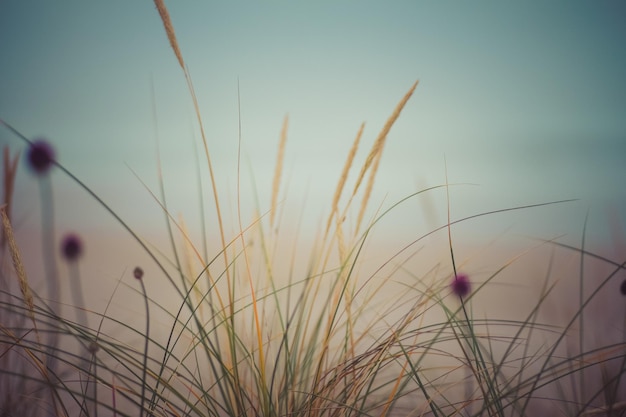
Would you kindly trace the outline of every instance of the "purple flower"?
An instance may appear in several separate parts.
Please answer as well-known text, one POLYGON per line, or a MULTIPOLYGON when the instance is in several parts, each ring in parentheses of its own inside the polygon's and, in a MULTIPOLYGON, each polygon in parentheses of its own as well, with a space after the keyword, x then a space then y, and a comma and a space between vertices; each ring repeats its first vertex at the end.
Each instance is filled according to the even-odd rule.
POLYGON ((456 276, 453 280, 450 285, 453 293, 458 296, 462 298, 468 295, 471 289, 471 285, 469 279, 469 277, 465 274, 461 273, 456 275, 456 276))
POLYGON ((83 249, 83 245, 81 240, 78 235, 73 233, 69 233, 63 238, 61 246, 61 250, 64 257, 67 261, 71 262, 76 260, 82 255, 83 249))
POLYGON ((620 287, 621 294, 626 296, 626 278, 622 283, 620 287))
POLYGON ((99 350, 99 346, 96 342, 92 341, 89 345, 88 347, 88 351, 92 354, 94 354, 98 352, 99 350))
POLYGON ((136 267, 133 272, 134 277, 139 280, 142 279, 144 273, 141 267, 136 267))
POLYGON ((55 152, 53 147, 44 139, 39 139, 34 141, 28 149, 27 156, 28 164, 35 174, 40 175, 45 175, 50 169, 53 164, 55 157, 55 152))

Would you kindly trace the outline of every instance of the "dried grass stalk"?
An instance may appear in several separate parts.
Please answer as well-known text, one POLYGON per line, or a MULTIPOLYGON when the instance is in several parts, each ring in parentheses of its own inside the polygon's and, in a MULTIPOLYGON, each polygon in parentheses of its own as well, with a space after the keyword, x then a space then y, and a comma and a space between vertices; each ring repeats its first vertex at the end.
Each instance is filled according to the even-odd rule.
POLYGON ((331 207, 331 213, 327 221, 326 234, 328 233, 332 220, 333 216, 336 216, 338 212, 338 203, 346 183, 349 171, 352 165, 354 159, 365 127, 365 123, 362 123, 356 136, 345 163, 338 183, 336 188, 331 207))
POLYGON ((338 249, 339 259, 341 265, 347 260, 346 254, 347 252, 345 242, 341 218, 337 215, 336 222, 336 233, 338 249))
POLYGON ((168 38, 172 48, 181 67, 185 72, 185 65, 182 56, 175 34, 173 25, 172 25, 168 10, 165 5, 163 0, 153 0, 159 13, 165 29, 168 38))
POLYGON ((367 170, 374 164, 370 173, 366 190, 362 200, 356 227, 354 233, 358 233, 360 225, 366 209, 372 189, 386 139, 391 128, 399 116, 402 110, 412 95, 417 86, 419 81, 416 81, 410 89, 399 102, 378 136, 362 168, 353 192, 353 196, 355 195, 367 170))
MULTIPOLYGON (((224 261, 226 276, 226 280, 228 284, 228 295, 232 294, 230 290, 231 281, 230 276, 232 268, 228 268, 229 262, 224 228, 215 177, 206 136, 201 116, 198 102, 190 75, 184 63, 180 49, 177 42, 173 26, 168 12, 163 0, 153 0, 156 6, 165 28, 168 39, 180 65, 183 70, 193 104, 201 135, 208 166, 215 205, 217 218, 220 234, 220 238, 223 249, 222 254, 224 261)), ((207 273, 210 279, 210 274, 207 273)))
POLYGON ((8 205, 4 204, 0 208, 0 215, 2 218, 2 223, 5 236, 7 240, 13 263, 16 272, 24 302, 28 310, 31 319, 35 328, 37 328, 34 313, 34 301, 31 289, 29 285, 27 277, 17 244, 14 237, 10 221, 6 210, 8 205))
POLYGON ((359 212, 356 225, 355 232, 358 232, 360 228, 365 212, 368 203, 370 198, 373 187, 376 174, 378 169, 382 154, 380 151, 376 156, 371 170, 369 174, 367 185, 362 199, 362 203, 359 212))
POLYGON ((270 222, 270 226, 273 227, 274 225, 278 196, 280 188, 280 182, 282 174, 284 159, 284 155, 287 137, 288 121, 288 115, 286 115, 284 119, 280 137, 277 159, 273 181, 271 205, 270 222))
POLYGON ((387 135, 407 102, 410 98, 418 84, 419 81, 416 81, 411 88, 397 105, 394 111, 387 121, 377 138, 360 172, 353 191, 353 196, 357 193, 366 171, 368 170, 378 153, 382 152, 386 139, 387 135))
MULTIPOLYGON (((16 174, 18 158, 19 158, 19 151, 11 161, 9 153, 9 148, 7 145, 3 151, 4 165, 3 163, 4 185, 4 200, 2 203, 6 205, 6 214, 9 219, 11 218, 12 199, 16 174)), ((0 241, 0 248, 4 248, 6 241, 5 235, 3 232, 0 241)))

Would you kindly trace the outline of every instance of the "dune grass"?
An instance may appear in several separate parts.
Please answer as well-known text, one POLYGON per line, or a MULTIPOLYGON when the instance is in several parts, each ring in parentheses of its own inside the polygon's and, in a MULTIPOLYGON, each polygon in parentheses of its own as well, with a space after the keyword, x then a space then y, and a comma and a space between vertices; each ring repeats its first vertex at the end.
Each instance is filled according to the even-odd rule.
MULTIPOLYGON (((217 184, 194 90, 164 2, 155 0, 168 40, 184 74, 200 128, 221 248, 208 255, 205 236, 201 246, 192 240, 182 219, 169 212, 165 187, 159 171, 159 191, 151 195, 163 211, 169 239, 165 248, 147 242, 89 187, 53 157, 41 166, 60 171, 93 198, 143 250, 160 276, 166 280, 178 308, 168 309, 151 294, 153 277, 143 271, 146 265, 136 265, 121 277, 103 312, 88 309, 76 294, 73 309, 55 304, 56 281, 36 292, 24 270, 11 213, 18 156, 4 150, 0 308, 0 415, 117 416, 443 416, 626 415, 626 322, 623 305, 614 305, 615 317, 598 319, 617 321, 609 338, 590 342, 591 307, 610 295, 624 304, 624 264, 585 249, 584 226, 580 248, 555 240, 539 240, 535 246, 516 255, 479 280, 466 273, 455 259, 454 225, 505 212, 526 211, 570 201, 554 201, 497 209, 464 218, 452 218, 449 181, 411 193, 368 218, 371 194, 388 135, 419 83, 412 84, 390 115, 359 168, 356 164, 365 126, 361 125, 353 141, 318 236, 304 262, 297 255, 298 237, 286 243, 292 250, 285 252, 283 234, 292 238, 281 216, 282 170, 288 138, 288 117, 283 121, 269 207, 256 206, 254 219, 243 218, 238 174, 236 232, 228 235, 217 184), (377 226, 403 206, 433 192, 446 192, 448 204, 446 223, 417 237, 371 269, 363 267, 364 253, 376 237, 377 226), (510 268, 523 262, 535 251, 549 253, 545 275, 531 308, 516 320, 475 314, 475 301, 510 268), (551 323, 541 314, 558 286, 556 250, 579 256, 576 302, 563 323, 551 323), (433 235, 447 234, 448 263, 429 266, 417 273, 411 264, 433 235), (110 310, 120 286, 129 289, 144 313, 135 320, 123 320, 110 310), (353 186, 348 182, 350 172, 357 171, 353 186), (589 276, 590 262, 600 271, 589 276)), ((55 251, 53 217, 41 223, 50 230, 43 243, 55 251)), ((6 121, 0 123, 31 149, 34 143, 6 121)), ((78 253, 70 251, 73 276, 80 281, 78 253)))

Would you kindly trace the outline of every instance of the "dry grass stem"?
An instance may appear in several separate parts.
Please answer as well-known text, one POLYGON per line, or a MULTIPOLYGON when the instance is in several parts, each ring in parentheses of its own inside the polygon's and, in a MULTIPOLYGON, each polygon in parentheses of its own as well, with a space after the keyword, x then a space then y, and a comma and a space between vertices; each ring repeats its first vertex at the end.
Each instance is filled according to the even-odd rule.
MULTIPOLYGON (((194 259, 198 259, 198 253, 189 236, 189 233, 185 223, 183 215, 179 213, 179 228, 183 236, 182 252, 184 261, 185 278, 186 278, 189 285, 191 285, 191 289, 196 295, 198 301, 202 300, 202 291, 195 281, 195 278, 198 274, 197 269, 194 265, 194 259)), ((201 317, 203 310, 204 304, 200 302, 198 307, 201 317)), ((199 258, 200 262, 204 262, 199 258)))
POLYGON ((382 154, 382 150, 378 153, 374 159, 374 163, 370 171, 366 188, 362 199, 362 203, 359 212, 355 229, 355 233, 358 233, 365 213, 366 208, 370 198, 379 164, 381 159, 382 154))
POLYGON ((181 67, 185 72, 185 66, 180 49, 178 44, 173 26, 170 18, 169 13, 165 5, 163 0, 153 0, 159 13, 165 29, 168 39, 178 61, 181 67))
POLYGON ((359 174, 353 191, 353 195, 356 194, 364 177, 365 173, 371 165, 376 155, 382 150, 388 133, 401 112, 405 105, 412 95, 419 81, 416 81, 411 88, 405 95, 399 103, 379 134, 359 174))
POLYGON ((356 193, 366 172, 373 163, 372 170, 370 174, 366 191, 362 201, 355 231, 357 234, 370 197, 379 163, 387 136, 391 128, 399 116, 404 107, 412 95, 419 81, 416 81, 410 89, 404 96, 397 105, 392 114, 388 119, 378 136, 362 168, 353 192, 353 197, 356 193))
POLYGON ((336 188, 331 207, 331 213, 328 219, 325 235, 329 231, 332 220, 332 218, 338 214, 338 203, 346 183, 348 175, 354 159, 365 127, 365 123, 362 123, 356 136, 345 163, 338 183, 336 188))
POLYGON ((8 243, 10 254, 11 252, 12 261, 16 272, 24 302, 27 308, 35 329, 37 329, 35 316, 34 313, 34 301, 31 289, 29 285, 27 277, 17 244, 14 237, 12 227, 6 210, 8 205, 4 204, 0 208, 0 215, 2 218, 2 223, 5 237, 8 243))
MULTIPOLYGON (((214 172, 205 131, 201 116, 198 102, 190 75, 184 63, 181 52, 179 48, 169 14, 163 0, 154 0, 156 6, 159 13, 171 45, 174 52, 184 73, 188 88, 193 104, 200 131, 207 162, 212 191, 214 199, 217 218, 217 223, 219 228, 221 244, 224 249, 222 253, 225 268, 227 286, 229 296, 232 294, 231 289, 231 269, 228 268, 229 262, 227 247, 224 226, 214 172)), ((231 309, 233 305, 232 300, 230 300, 231 309)))
MULTIPOLYGON (((19 151, 15 156, 12 161, 9 154, 9 147, 5 146, 3 154, 4 160, 3 168, 4 172, 4 200, 3 202, 6 206, 6 215, 10 221, 11 213, 12 199, 18 160, 19 156, 19 151)), ((4 248, 7 241, 3 232, 0 244, 0 248, 4 248)))
POLYGON ((288 121, 288 115, 286 115, 284 119, 280 137, 276 164, 273 181, 272 190, 270 221, 270 227, 274 226, 278 196, 280 188, 280 182, 282 174, 284 158, 284 155, 287 137, 288 121))
POLYGON ((341 219, 337 216, 336 234, 338 246, 339 258, 340 264, 348 260, 346 259, 347 249, 345 243, 344 233, 343 232, 342 223, 341 219))

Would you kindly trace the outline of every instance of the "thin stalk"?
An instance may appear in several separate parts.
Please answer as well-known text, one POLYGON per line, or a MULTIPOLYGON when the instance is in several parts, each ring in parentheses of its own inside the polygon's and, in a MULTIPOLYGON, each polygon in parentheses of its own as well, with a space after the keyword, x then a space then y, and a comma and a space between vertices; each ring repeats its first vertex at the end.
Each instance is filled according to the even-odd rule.
MULTIPOLYGON (((583 251, 580 255, 579 276, 579 306, 583 306, 584 296, 584 264, 585 256, 583 251)), ((579 354, 584 355, 584 312, 581 307, 579 319, 579 354)), ((584 366, 585 359, 583 355, 580 360, 582 360, 580 372, 580 388, 581 402, 587 401, 586 400, 585 367, 584 366)), ((584 252, 585 245, 586 233, 589 212, 587 211, 584 222, 583 227, 581 241, 581 248, 584 252)))
POLYGON ((149 304, 145 284, 143 280, 143 272, 138 266, 134 272, 134 276, 140 283, 142 292, 144 297, 146 317, 146 326, 145 337, 142 372, 142 377, 141 381, 142 385, 140 401, 141 401, 140 410, 140 417, 142 417, 144 413, 145 396, 147 381, 146 383, 147 368, 147 364, 149 344, 150 323, 149 304))
MULTIPOLYGON (((467 312, 463 296, 459 295, 461 306, 465 320, 466 325, 472 344, 469 346, 472 353, 478 369, 474 371, 480 386, 482 390, 483 377, 486 382, 489 395, 492 399, 488 400, 486 394, 485 397, 486 406, 490 408, 491 401, 495 401, 496 411, 500 416, 503 416, 502 409, 502 404, 494 386, 494 382, 489 374, 482 352, 477 340, 471 321, 467 312)), ((451 233, 450 202, 449 188, 448 184, 447 163, 444 157, 446 190, 447 196, 447 207, 448 239, 452 265, 453 269, 454 279, 457 279, 457 271, 452 241, 451 233)), ((471 361, 468 355, 468 365, 471 366, 471 361)), ((462 329, 461 334, 465 333, 462 329)), ((467 336, 463 336, 464 340, 467 336)))
MULTIPOLYGON (((244 236, 242 219, 241 214, 241 197, 240 182, 241 176, 240 172, 241 166, 241 142, 242 138, 241 121, 241 105, 239 83, 238 84, 238 141, 237 174, 237 212, 241 242, 250 290, 254 319, 254 323, 257 337, 259 366, 259 384, 262 410, 265 415, 269 415, 270 405, 270 400, 268 397, 268 392, 266 375, 265 352, 264 354, 262 327, 260 321, 256 294, 256 290, 253 283, 247 246, 244 236)), ((275 206, 272 210, 271 218, 273 223, 275 206)), ((282 146, 284 147, 284 139, 281 139, 282 146)))

